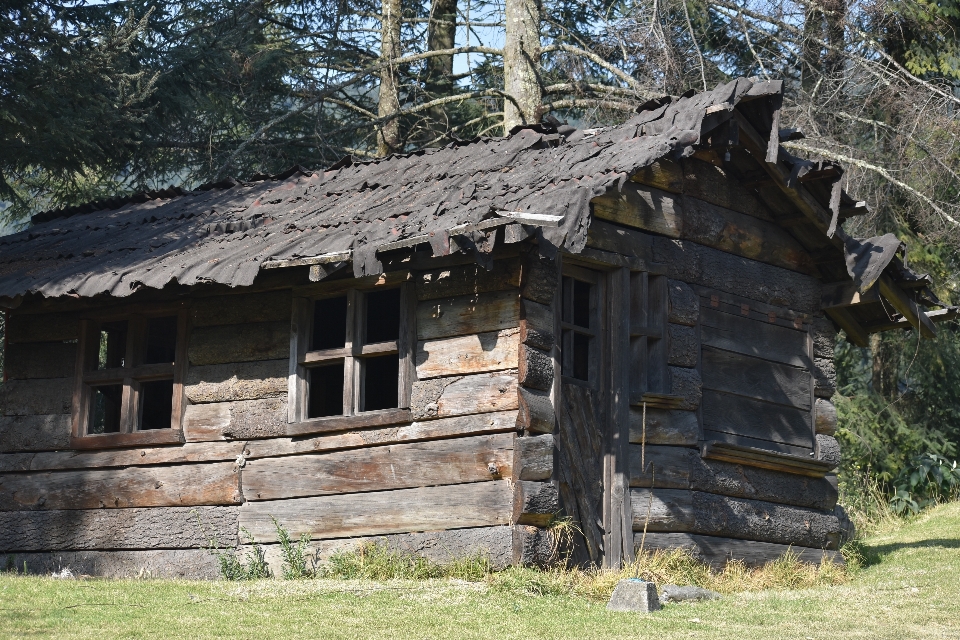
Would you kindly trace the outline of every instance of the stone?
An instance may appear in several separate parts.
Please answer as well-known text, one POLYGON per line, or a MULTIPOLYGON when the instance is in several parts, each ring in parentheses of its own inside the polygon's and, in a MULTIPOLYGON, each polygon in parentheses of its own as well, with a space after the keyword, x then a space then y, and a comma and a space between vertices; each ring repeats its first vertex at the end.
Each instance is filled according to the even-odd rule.
POLYGON ((607 605, 607 610, 625 612, 652 612, 660 609, 660 600, 658 599, 657 588, 654 583, 634 578, 619 581, 607 605))
POLYGON ((660 605, 672 602, 694 601, 698 601, 719 599, 721 596, 718 592, 690 585, 686 586, 680 586, 670 584, 663 585, 659 599, 660 605))

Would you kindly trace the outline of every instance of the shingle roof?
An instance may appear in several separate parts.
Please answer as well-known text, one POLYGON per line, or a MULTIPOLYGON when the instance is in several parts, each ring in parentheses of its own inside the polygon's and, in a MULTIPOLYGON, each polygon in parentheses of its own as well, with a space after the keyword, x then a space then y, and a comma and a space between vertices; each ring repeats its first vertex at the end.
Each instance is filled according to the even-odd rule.
POLYGON ((585 244, 590 200, 660 158, 690 154, 710 111, 729 109, 745 98, 779 97, 782 84, 741 79, 700 94, 645 104, 637 115, 621 126, 590 132, 577 131, 566 138, 545 127, 526 128, 507 138, 481 139, 369 162, 344 161, 323 172, 295 171, 286 176, 249 183, 227 183, 192 192, 172 190, 40 215, 30 229, 0 239, 0 296, 9 297, 25 294, 92 296, 103 293, 122 298, 143 287, 161 288, 174 281, 186 286, 208 281, 236 287, 251 284, 264 262, 352 250, 356 275, 379 271, 375 249, 388 242, 494 218, 499 210, 565 215, 560 227, 543 230, 543 241, 577 253, 585 244))

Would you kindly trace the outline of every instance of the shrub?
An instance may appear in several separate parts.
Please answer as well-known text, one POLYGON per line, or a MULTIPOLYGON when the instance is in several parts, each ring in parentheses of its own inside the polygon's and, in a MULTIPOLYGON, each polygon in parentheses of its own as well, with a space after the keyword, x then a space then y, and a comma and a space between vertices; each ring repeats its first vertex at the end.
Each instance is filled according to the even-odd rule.
POLYGON ((303 579, 313 577, 315 572, 312 566, 312 560, 308 556, 308 546, 312 537, 307 533, 303 533, 295 544, 289 533, 274 516, 270 516, 276 529, 281 549, 282 571, 283 578, 289 580, 303 579))
POLYGON ((889 504, 896 514, 917 513, 928 506, 947 500, 956 499, 960 493, 960 469, 955 461, 951 462, 941 455, 928 453, 913 457, 901 471, 895 480, 895 490, 889 504))

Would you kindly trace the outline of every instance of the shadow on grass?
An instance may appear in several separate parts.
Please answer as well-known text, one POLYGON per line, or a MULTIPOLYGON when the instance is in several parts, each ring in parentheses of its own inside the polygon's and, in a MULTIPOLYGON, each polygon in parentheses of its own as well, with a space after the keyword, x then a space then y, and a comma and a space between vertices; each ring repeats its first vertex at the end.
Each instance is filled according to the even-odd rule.
POLYGON ((859 545, 857 550, 863 559, 863 566, 866 567, 878 564, 891 554, 902 549, 917 548, 936 548, 955 549, 960 548, 960 538, 945 539, 937 538, 912 542, 896 543, 876 545, 859 545))

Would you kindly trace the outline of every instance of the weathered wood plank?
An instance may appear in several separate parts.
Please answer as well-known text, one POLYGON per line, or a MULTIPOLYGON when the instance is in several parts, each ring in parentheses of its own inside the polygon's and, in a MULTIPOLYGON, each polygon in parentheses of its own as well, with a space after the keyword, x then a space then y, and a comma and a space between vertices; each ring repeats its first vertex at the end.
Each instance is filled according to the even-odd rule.
POLYGON ((645 167, 632 176, 631 181, 659 188, 674 193, 679 193, 683 190, 684 182, 684 173, 680 163, 670 160, 660 159, 645 167))
POLYGON ((499 331, 519 327, 519 290, 508 290, 473 294, 451 298, 443 298, 420 302, 417 306, 417 336, 419 340, 428 340, 448 337, 499 331))
POLYGON ((520 330, 515 328, 500 331, 417 342, 416 369, 418 378, 422 380, 435 377, 468 374, 517 368, 520 330))
POLYGON ((644 452, 645 469, 641 471, 641 446, 632 444, 630 452, 631 486, 664 488, 689 489, 705 492, 831 511, 837 503, 837 491, 827 480, 724 461, 703 459, 697 449, 682 447, 648 445, 644 452))
POLYGON ((603 251, 639 259, 644 262, 652 262, 652 248, 653 236, 648 234, 618 226, 596 218, 591 218, 587 241, 587 247, 603 251))
POLYGON ((490 433, 516 431, 516 410, 449 417, 384 428, 360 429, 348 432, 335 433, 306 438, 266 439, 248 442, 245 451, 246 458, 250 459, 327 451, 341 450, 415 441, 462 437, 490 433))
POLYGON ((238 543, 238 530, 239 506, 209 506, 205 507, 188 507, 23 511, 0 511, 0 552, 48 551, 98 549, 185 549, 207 547, 214 536, 221 546, 232 547, 238 543))
POLYGON ((554 332, 554 315, 552 307, 523 298, 520 298, 520 316, 519 323, 521 343, 549 352, 556 342, 554 332))
POLYGON ((305 455, 260 459, 248 462, 243 471, 243 489, 246 500, 269 500, 419 487, 472 483, 512 477, 514 433, 497 434, 405 444, 396 444, 315 455, 305 455))
POLYGON ((546 305, 551 305, 558 288, 559 276, 557 262, 541 255, 537 249, 531 248, 521 255, 520 295, 524 298, 546 305))
POLYGON ((816 433, 831 436, 835 434, 837 427, 837 414, 835 406, 828 400, 821 398, 817 398, 815 405, 815 427, 816 433))
MULTIPOLYGON (((813 451, 813 447, 809 446, 805 447, 780 442, 717 431, 704 428, 703 437, 706 442, 716 442, 761 450, 761 459, 763 452, 767 451, 794 457, 804 460, 810 460, 810 455, 813 451)), ((763 466, 764 460, 757 460, 757 466, 763 466)))
POLYGON ((771 216, 767 207, 748 189, 722 169, 711 164, 694 158, 688 158, 681 161, 683 177, 683 194, 689 196, 763 220, 770 220, 771 216))
POLYGON ((671 323, 667 323, 667 332, 668 344, 667 363, 674 366, 685 367, 696 367, 698 359, 700 346, 696 328, 671 323))
POLYGON ((290 360, 284 359, 244 362, 190 367, 187 374, 184 389, 187 398, 193 403, 203 403, 251 400, 284 396, 287 394, 287 371, 290 360))
MULTIPOLYGON (((807 563, 818 564, 824 561, 844 565, 843 556, 838 551, 816 549, 771 543, 717 537, 682 533, 648 533, 643 541, 643 551, 682 548, 691 551, 695 557, 716 568, 722 568, 731 560, 743 561, 749 567, 757 567, 774 561, 788 553, 807 563)), ((638 532, 635 536, 635 545, 639 553, 643 535, 638 532)))
POLYGON ((232 463, 210 463, 164 467, 149 467, 111 470, 55 471, 31 474, 12 474, 0 476, 0 511, 27 510, 80 509, 213 505, 229 505, 242 503, 238 472, 232 463))
POLYGON ((813 429, 809 410, 777 405, 748 398, 706 390, 702 402, 702 421, 705 429, 810 448, 813 442, 813 429))
MULTIPOLYGON (((0 452, 57 450, 69 447, 72 427, 70 414, 52 415, 0 416, 0 452)), ((12 384, 8 382, 3 385, 12 384)))
POLYGON ((600 219, 677 238, 681 236, 683 223, 685 219, 683 206, 679 198, 659 189, 644 186, 634 183, 627 183, 619 190, 611 189, 606 193, 591 200, 591 206, 594 216, 600 219))
POLYGON ((668 279, 667 283, 668 301, 668 323, 690 326, 696 326, 699 320, 700 300, 696 292, 686 283, 668 279))
POLYGON ((414 420, 419 420, 498 411, 506 411, 518 408, 517 389, 517 377, 515 372, 507 372, 416 381, 413 386, 411 408, 414 420))
MULTIPOLYGON (((646 419, 645 440, 647 445, 694 445, 698 442, 699 434, 699 425, 696 412, 689 411, 653 408, 649 407, 646 410, 646 419)), ((644 437, 643 414, 643 407, 631 407, 630 414, 630 434, 629 438, 631 443, 641 443, 644 437)))
POLYGON ((832 436, 821 434, 816 434, 816 449, 817 459, 822 462, 832 465, 832 469, 839 467, 842 457, 842 452, 839 442, 832 436))
POLYGON ((516 481, 541 481, 550 479, 554 469, 554 437, 551 433, 546 435, 522 437, 516 438, 514 442, 513 476, 516 481))
POLYGON ((200 442, 222 440, 280 437, 286 434, 287 422, 287 399, 285 395, 279 397, 256 400, 247 400, 190 405, 185 409, 183 423, 184 436, 187 442, 200 442))
POLYGON ((711 347, 703 347, 702 354, 703 386, 707 389, 720 391, 808 410, 812 407, 810 396, 812 377, 808 371, 793 367, 716 349, 711 347))
POLYGON ((675 408, 689 411, 694 410, 700 405, 703 386, 699 371, 695 369, 669 366, 668 371, 670 382, 670 395, 683 399, 675 408))
POLYGON ((280 501, 248 502, 240 508, 240 526, 245 527, 258 542, 274 542, 278 539, 272 516, 295 538, 306 532, 314 539, 338 538, 509 524, 512 514, 513 491, 509 480, 356 494, 298 498, 280 501))
POLYGON ((194 328, 212 326, 272 322, 289 322, 292 305, 292 296, 290 290, 248 294, 243 296, 231 295, 198 298, 192 302, 191 323, 194 328))
POLYGON ((0 416, 32 416, 69 414, 71 410, 73 380, 69 378, 54 378, 48 379, 11 380, 0 385, 0 416))
POLYGON ((215 443, 190 443, 174 446, 144 447, 99 451, 53 451, 0 455, 0 473, 23 471, 37 471, 142 466, 221 461, 234 461, 244 449, 244 442, 215 443))
POLYGON ((42 378, 61 378, 73 375, 76 357, 77 343, 53 342, 44 343, 25 343, 8 345, 4 366, 4 372, 8 380, 42 378))
POLYGON ((839 541, 839 521, 833 513, 775 503, 731 497, 696 491, 673 489, 631 489, 634 507, 634 531, 646 530, 656 532, 683 532, 744 539, 823 549, 836 549, 839 541))
POLYGON ((71 340, 76 340, 79 336, 79 314, 74 312, 67 312, 32 314, 27 314, 14 312, 8 315, 8 321, 6 329, 6 338, 9 345, 20 343, 53 342, 71 340))
POLYGON ((123 550, 101 551, 94 550, 76 551, 33 552, 10 554, 4 560, 21 569, 26 565, 28 573, 48 576, 67 567, 76 575, 87 575, 108 578, 159 578, 215 580, 221 577, 217 558, 206 549, 165 549, 161 550, 123 550))
POLYGON ((531 388, 543 391, 549 391, 553 386, 555 375, 553 357, 548 353, 521 343, 519 350, 519 367, 518 372, 520 385, 526 388, 531 388))
POLYGON ((263 323, 205 327, 196 328, 191 332, 188 356, 191 365, 210 365, 287 358, 289 354, 290 326, 289 322, 263 323))
POLYGON ((518 427, 534 433, 552 433, 556 424, 556 414, 548 392, 520 387, 518 391, 518 398, 519 412, 517 420, 518 427))
POLYGON ((513 519, 516 524, 546 527, 560 511, 559 493, 555 484, 548 482, 541 482, 519 481, 514 484, 514 496, 513 519))
POLYGON ((511 289, 519 287, 520 281, 520 261, 517 257, 505 260, 496 260, 492 271, 487 271, 478 265, 474 264, 428 270, 415 275, 418 300, 427 300, 511 289))
POLYGON ((807 353, 807 332, 758 321, 747 317, 725 313, 709 308, 703 308, 701 318, 701 340, 704 345, 804 368, 809 369, 812 364, 807 353))

